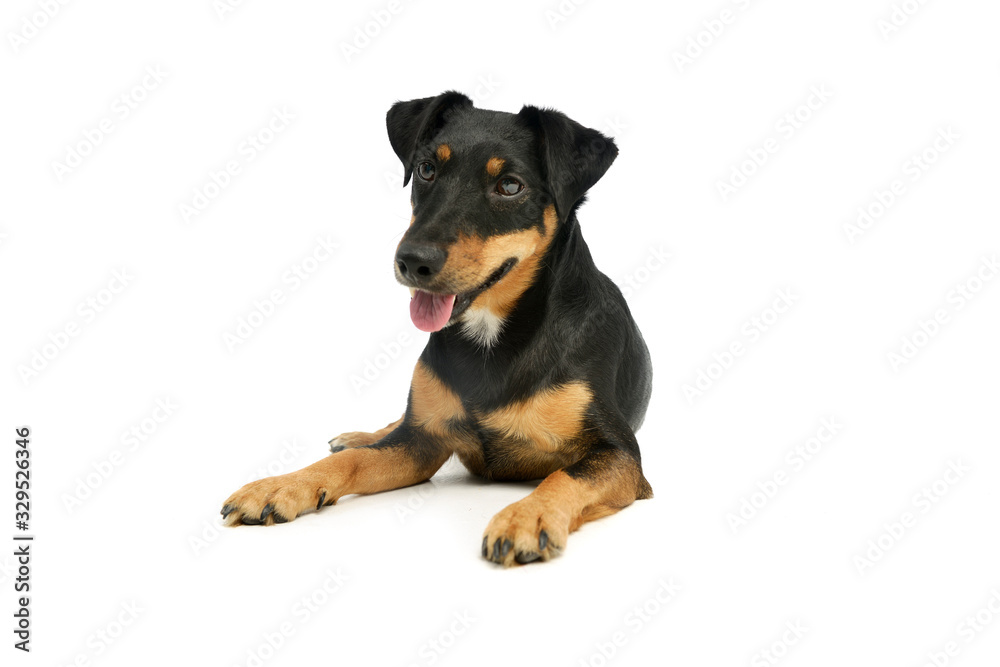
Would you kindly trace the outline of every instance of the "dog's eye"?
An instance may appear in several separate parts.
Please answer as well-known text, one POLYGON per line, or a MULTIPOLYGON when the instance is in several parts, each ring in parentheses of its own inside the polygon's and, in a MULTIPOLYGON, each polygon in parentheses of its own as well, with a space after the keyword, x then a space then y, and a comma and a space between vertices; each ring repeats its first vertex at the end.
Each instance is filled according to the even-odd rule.
POLYGON ((517 194, 525 187, 522 183, 515 179, 507 177, 499 181, 496 188, 497 193, 503 196, 512 196, 517 194))
POLYGON ((435 168, 433 164, 425 161, 418 165, 417 172, 420 178, 426 181, 433 181, 435 174, 435 168))

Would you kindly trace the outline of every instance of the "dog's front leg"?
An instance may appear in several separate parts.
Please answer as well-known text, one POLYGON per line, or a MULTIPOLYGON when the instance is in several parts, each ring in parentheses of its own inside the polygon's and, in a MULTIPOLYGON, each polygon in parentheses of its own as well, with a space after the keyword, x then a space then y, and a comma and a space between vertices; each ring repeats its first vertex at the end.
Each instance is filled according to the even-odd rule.
POLYGON ((374 444, 343 450, 296 472, 254 481, 244 486, 225 501, 222 512, 227 525, 264 525, 287 522, 307 510, 333 504, 342 496, 350 494, 369 494, 408 486, 430 479, 452 452, 444 443, 402 423, 386 436, 374 444))
POLYGON ((531 494, 501 511, 489 522, 482 541, 482 555, 489 560, 507 566, 539 560, 547 560, 564 550, 569 534, 584 523, 616 512, 636 500, 652 497, 651 488, 643 476, 638 459, 627 450, 601 443, 577 462, 546 477, 531 494))

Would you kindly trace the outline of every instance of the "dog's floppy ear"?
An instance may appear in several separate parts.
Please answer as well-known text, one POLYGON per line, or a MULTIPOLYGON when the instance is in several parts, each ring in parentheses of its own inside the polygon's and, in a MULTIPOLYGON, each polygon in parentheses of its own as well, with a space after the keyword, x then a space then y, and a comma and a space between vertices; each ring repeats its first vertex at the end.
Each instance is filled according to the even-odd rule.
POLYGON ((565 220, 584 195, 605 173, 617 156, 618 150, 613 140, 597 131, 585 127, 558 111, 530 106, 524 106, 517 115, 538 133, 541 160, 559 218, 565 220))
POLYGON ((472 100, 463 94, 455 91, 448 91, 438 96, 397 102, 391 107, 386 116, 386 122, 390 143, 405 169, 404 186, 408 183, 412 174, 414 154, 417 147, 432 138, 446 123, 449 112, 459 108, 472 107, 472 100))

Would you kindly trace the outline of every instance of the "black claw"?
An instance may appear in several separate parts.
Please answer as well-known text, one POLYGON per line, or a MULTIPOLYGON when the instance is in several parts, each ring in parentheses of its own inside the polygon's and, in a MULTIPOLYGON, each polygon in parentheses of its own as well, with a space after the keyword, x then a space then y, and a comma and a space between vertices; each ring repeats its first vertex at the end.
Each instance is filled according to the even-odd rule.
POLYGON ((279 524, 288 522, 288 519, 279 513, 275 511, 272 515, 273 519, 276 524, 279 524))
POLYGON ((541 558, 541 556, 539 553, 531 552, 520 552, 515 555, 515 561, 521 564, 525 564, 533 562, 541 558))
POLYGON ((317 512, 323 505, 326 497, 326 493, 325 491, 320 494, 320 495, 318 503, 316 508, 317 512))
POLYGON ((261 513, 260 518, 261 523, 263 523, 269 515, 273 513, 274 509, 273 505, 269 503, 263 509, 261 513))
POLYGON ((495 541, 492 552, 492 560, 498 563, 500 559, 501 541, 499 538, 495 541))
POLYGON ((346 446, 342 445, 336 445, 330 447, 330 452, 332 453, 336 453, 342 451, 346 449, 346 446))
POLYGON ((511 539, 506 539, 503 541, 501 557, 506 557, 507 553, 508 554, 513 546, 511 539))
POLYGON ((222 509, 220 513, 224 519, 237 508, 233 505, 227 504, 222 509))
POLYGON ((488 558, 488 536, 484 536, 482 544, 482 555, 484 558, 488 558))
POLYGON ((542 530, 539 535, 539 550, 545 550, 549 540, 548 533, 544 530, 542 530))
POLYGON ((245 525, 262 525, 263 521, 253 517, 243 516, 242 519, 242 523, 245 525))

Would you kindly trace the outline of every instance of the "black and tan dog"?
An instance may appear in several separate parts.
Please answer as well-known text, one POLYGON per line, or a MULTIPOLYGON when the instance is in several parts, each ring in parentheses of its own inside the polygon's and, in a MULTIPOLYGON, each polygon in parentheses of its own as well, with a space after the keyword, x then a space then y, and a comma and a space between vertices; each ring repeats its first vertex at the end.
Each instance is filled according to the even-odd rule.
POLYGON ((507 565, 548 559, 565 548, 569 533, 587 521, 610 514, 653 493, 643 474, 635 434, 644 417, 651 390, 651 367, 647 349, 618 287, 595 267, 575 215, 586 191, 601 178, 618 154, 613 141, 555 111, 526 106, 517 114, 475 109, 467 96, 452 92, 435 97, 395 103, 386 116, 390 141, 405 170, 404 186, 415 172, 411 198, 413 218, 394 255, 397 281, 412 289, 410 314, 415 326, 432 334, 415 368, 404 416, 375 433, 348 432, 331 441, 332 455, 299 471, 249 483, 227 499, 222 510, 227 524, 257 525, 286 522, 305 511, 330 505, 346 494, 367 494, 413 485, 429 479, 453 453, 474 473, 494 480, 543 480, 530 495, 500 511, 489 523, 482 539, 483 557, 507 565))

